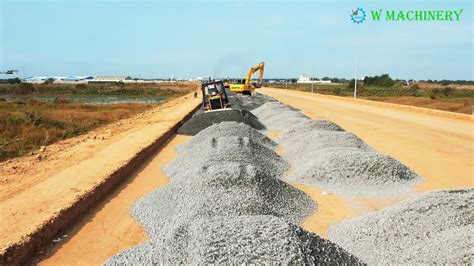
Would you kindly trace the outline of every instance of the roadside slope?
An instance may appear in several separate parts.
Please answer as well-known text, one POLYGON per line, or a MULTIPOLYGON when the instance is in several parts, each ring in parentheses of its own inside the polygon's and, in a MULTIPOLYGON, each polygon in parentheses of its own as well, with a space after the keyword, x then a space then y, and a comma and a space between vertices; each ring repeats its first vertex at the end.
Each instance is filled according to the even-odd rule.
POLYGON ((472 187, 474 183, 474 120, 471 116, 424 109, 358 100, 288 90, 268 88, 263 88, 258 91, 273 97, 279 101, 297 108, 310 117, 316 119, 327 119, 332 121, 355 134, 371 146, 383 153, 400 160, 426 179, 414 189, 417 191, 427 191, 442 188, 459 188, 472 187))
MULTIPOLYGON (((43 235, 43 229, 52 223, 63 223, 57 217, 64 217, 71 207, 88 198, 97 199, 101 195, 94 195, 98 187, 103 186, 110 178, 119 179, 117 172, 128 172, 133 171, 131 164, 137 164, 133 159, 142 155, 142 151, 152 145, 183 119, 199 105, 199 98, 194 98, 189 95, 175 99, 146 113, 141 122, 140 117, 130 120, 124 120, 130 125, 127 131, 122 131, 113 136, 109 133, 107 142, 88 152, 78 141, 77 151, 75 145, 64 147, 63 153, 70 155, 70 159, 62 163, 67 167, 61 167, 61 160, 55 162, 59 169, 45 167, 51 175, 45 175, 40 171, 41 178, 34 178, 35 174, 31 174, 30 181, 27 187, 11 186, 1 191, 9 196, 4 198, 0 202, 0 219, 2 223, 0 227, 0 256, 7 261, 16 261, 17 249, 24 249, 33 242, 46 240, 51 233, 49 228, 43 235), (31 242, 32 236, 37 240, 31 242)), ((85 142, 96 139, 95 132, 91 132, 79 142, 85 142)), ((124 122, 117 122, 119 126, 124 122)), ((17 180, 8 180, 14 182, 17 180)))
POLYGON ((189 139, 189 136, 175 135, 158 153, 145 164, 124 184, 113 193, 97 207, 93 209, 71 229, 67 231, 68 237, 62 242, 53 248, 38 265, 66 265, 72 262, 76 265, 100 265, 109 258, 122 251, 148 239, 146 234, 140 224, 130 215, 129 210, 132 204, 142 197, 160 187, 168 184, 170 178, 162 171, 162 167, 174 159, 177 155, 175 148, 189 139))

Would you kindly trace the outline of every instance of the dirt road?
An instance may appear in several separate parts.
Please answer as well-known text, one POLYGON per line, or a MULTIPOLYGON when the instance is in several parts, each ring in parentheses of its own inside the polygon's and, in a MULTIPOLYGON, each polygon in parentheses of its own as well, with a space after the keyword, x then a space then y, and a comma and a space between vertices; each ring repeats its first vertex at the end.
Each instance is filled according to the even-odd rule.
POLYGON ((302 110, 308 116, 315 119, 329 119, 355 134, 371 146, 383 153, 391 156, 403 162, 425 178, 423 183, 416 187, 416 191, 424 191, 442 188, 451 188, 472 187, 474 183, 474 120, 468 115, 456 114, 452 116, 441 111, 427 112, 422 112, 417 108, 405 108, 390 104, 378 103, 371 104, 367 101, 355 101, 351 99, 278 89, 264 88, 259 91, 269 95, 282 102, 302 110))
MULTIPOLYGON (((358 100, 279 89, 263 88, 260 92, 271 96, 283 103, 297 108, 313 119, 325 119, 333 121, 354 134, 379 151, 400 160, 421 175, 425 179, 414 188, 414 193, 445 188, 462 188, 474 186, 474 120, 469 115, 455 114, 396 105, 358 100)), ((326 237, 326 232, 330 225, 347 218, 383 208, 401 201, 403 198, 376 199, 359 197, 355 198, 341 198, 323 191, 316 187, 291 184, 308 194, 318 205, 318 211, 306 219, 303 224, 303 228, 326 237)))
MULTIPOLYGON (((138 154, 148 147, 191 112, 200 102, 198 98, 188 95, 170 101, 158 107, 133 118, 122 120, 83 136, 48 146, 43 154, 44 159, 39 161, 29 158, 20 158, 1 164, 0 169, 2 180, 0 186, 0 254, 2 258, 7 250, 11 252, 24 243, 30 243, 31 236, 39 233, 39 238, 43 237, 42 228, 58 218, 66 210, 88 196, 93 195, 96 188, 115 175, 116 171, 120 171, 138 154)), ((8 254, 6 262, 13 259, 8 254)))

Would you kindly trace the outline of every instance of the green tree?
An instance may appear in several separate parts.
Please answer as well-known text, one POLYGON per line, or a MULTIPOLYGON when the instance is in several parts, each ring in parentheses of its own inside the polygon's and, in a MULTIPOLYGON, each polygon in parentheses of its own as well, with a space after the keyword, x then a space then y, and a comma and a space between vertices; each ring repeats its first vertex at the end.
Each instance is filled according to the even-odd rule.
POLYGON ((383 74, 380 76, 374 76, 372 77, 368 76, 364 78, 364 85, 368 85, 386 87, 390 87, 394 85, 395 85, 395 81, 388 75, 390 74, 383 74))
POLYGON ((53 78, 49 78, 45 80, 44 83, 44 84, 49 85, 54 83, 54 79, 53 78))

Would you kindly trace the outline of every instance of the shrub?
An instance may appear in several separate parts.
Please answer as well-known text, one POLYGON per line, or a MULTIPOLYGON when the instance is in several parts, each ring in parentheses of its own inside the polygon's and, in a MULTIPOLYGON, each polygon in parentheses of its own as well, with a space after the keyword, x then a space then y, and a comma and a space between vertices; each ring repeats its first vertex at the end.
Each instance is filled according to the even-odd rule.
POLYGON ((449 87, 445 87, 443 90, 443 95, 447 97, 451 95, 454 90, 453 88, 449 87))
POLYGON ((54 83, 54 79, 53 78, 49 78, 45 80, 44 83, 44 84, 49 85, 54 83))
POLYGON ((436 99, 440 91, 438 90, 440 89, 432 89, 429 95, 430 99, 436 99))
POLYGON ((17 76, 16 78, 8 79, 8 83, 11 84, 20 84, 21 82, 21 81, 17 76))
POLYGON ((418 84, 415 84, 410 87, 412 89, 419 90, 420 88, 418 84))
POLYGON ((75 84, 75 89, 82 90, 86 89, 87 87, 87 85, 85 84, 77 84, 76 86, 75 84))
POLYGON ((409 95, 412 96, 416 97, 420 96, 419 92, 420 88, 417 84, 415 84, 411 86, 409 90, 409 95))
POLYGON ((54 103, 59 104, 63 104, 70 103, 70 100, 67 98, 63 96, 59 96, 54 99, 54 103))
POLYGON ((17 94, 21 95, 26 94, 33 93, 35 89, 33 84, 29 83, 20 83, 18 86, 16 91, 14 92, 17 94))

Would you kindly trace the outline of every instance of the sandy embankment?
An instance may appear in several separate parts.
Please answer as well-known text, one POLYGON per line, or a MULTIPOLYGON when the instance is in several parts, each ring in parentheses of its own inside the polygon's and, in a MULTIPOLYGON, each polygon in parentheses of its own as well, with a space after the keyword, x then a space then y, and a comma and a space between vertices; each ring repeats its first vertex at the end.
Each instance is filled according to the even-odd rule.
POLYGON ((172 100, 156 108, 129 119, 122 120, 79 137, 48 146, 38 161, 35 155, 24 158, 19 158, 0 164, 0 175, 2 179, 0 185, 0 258, 4 262, 16 261, 56 234, 58 230, 71 222, 91 206, 106 193, 112 190, 113 186, 121 181, 163 144, 165 134, 167 139, 171 128, 175 126, 200 104, 200 100, 189 95, 172 100))

